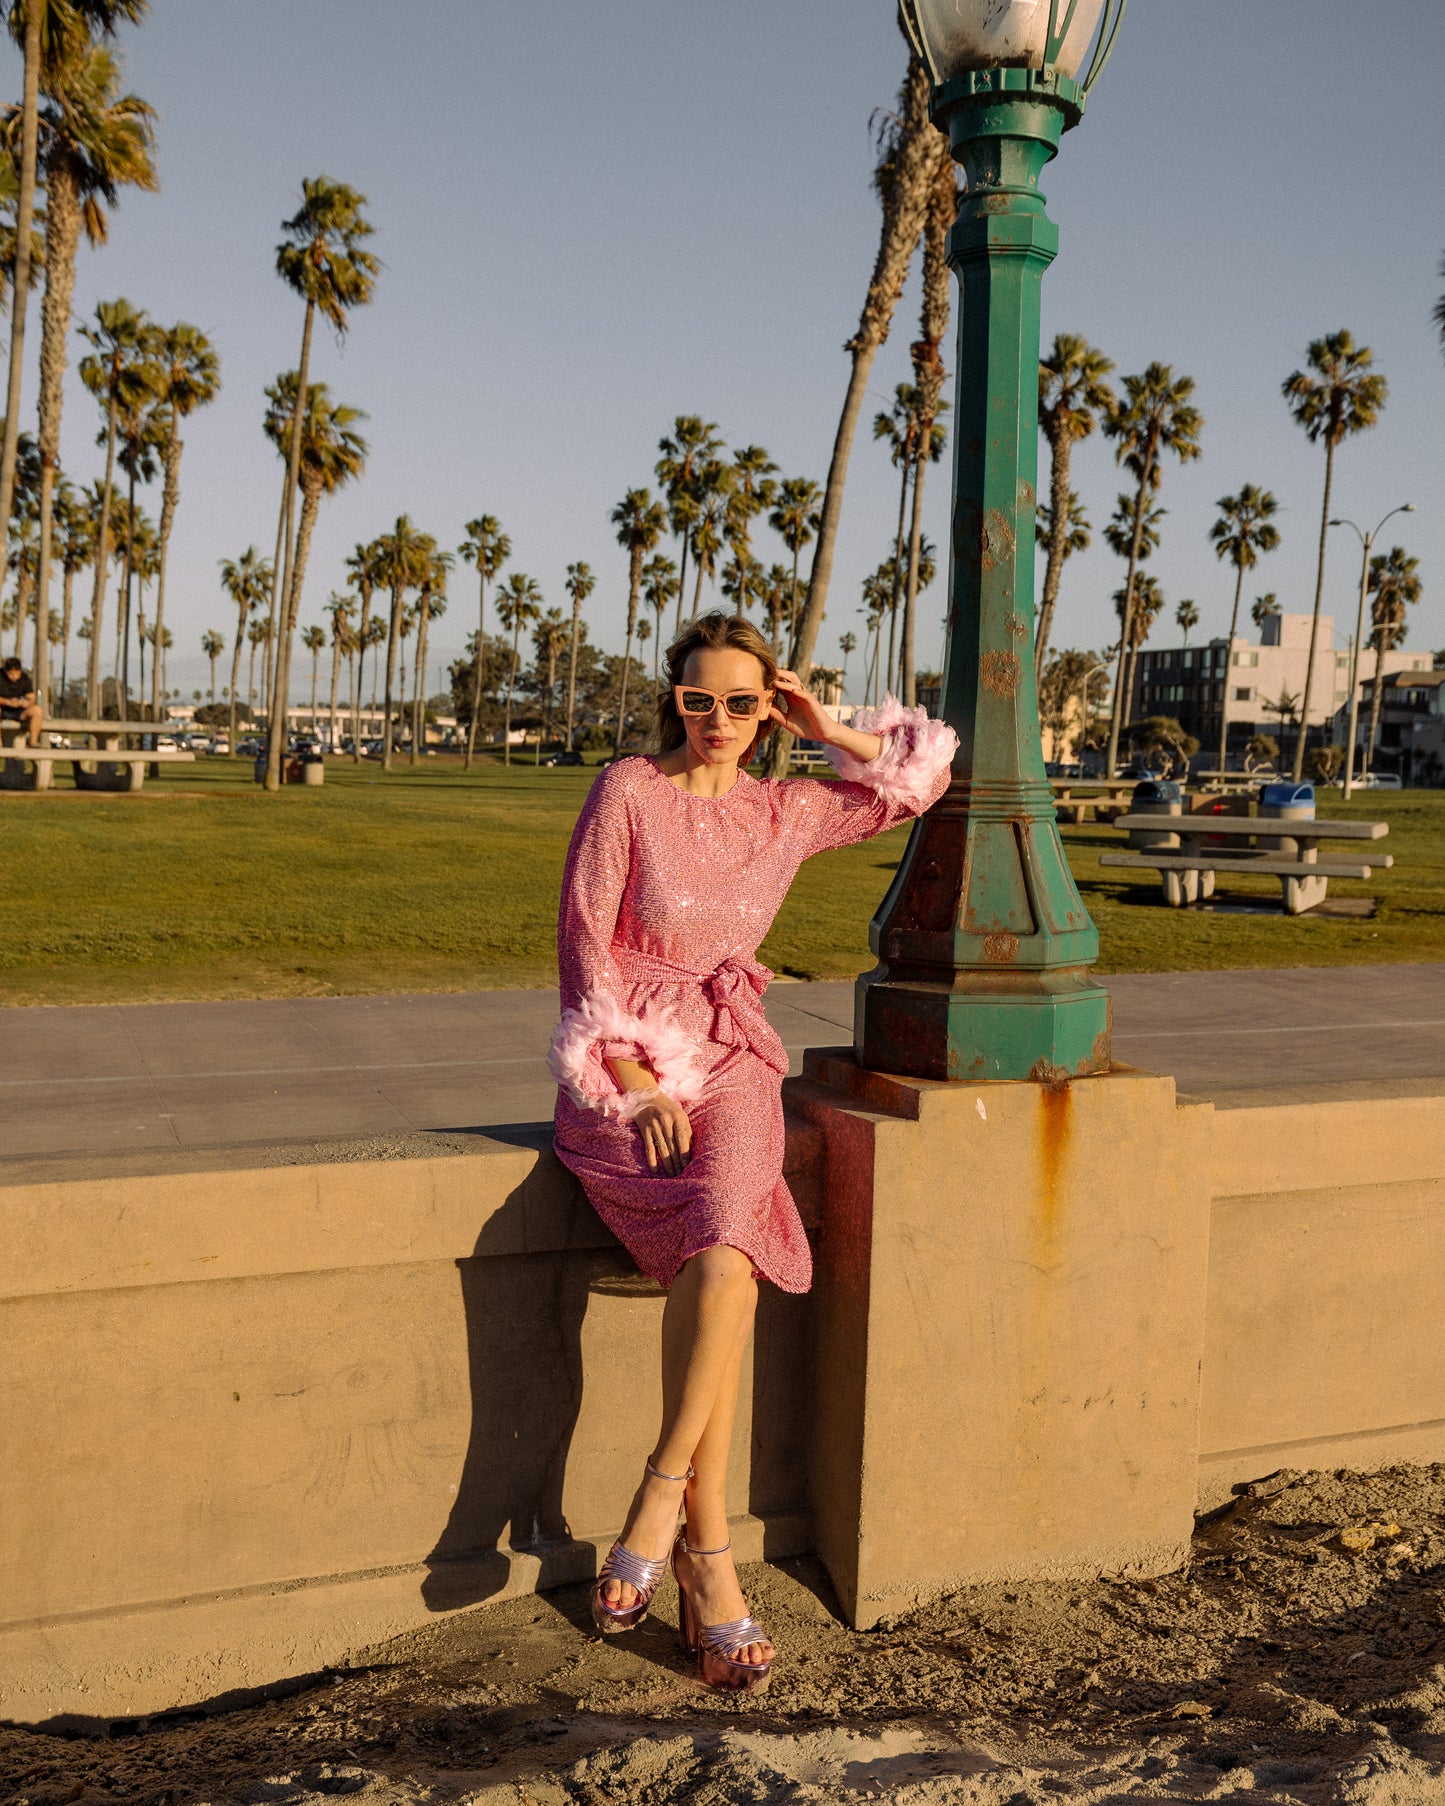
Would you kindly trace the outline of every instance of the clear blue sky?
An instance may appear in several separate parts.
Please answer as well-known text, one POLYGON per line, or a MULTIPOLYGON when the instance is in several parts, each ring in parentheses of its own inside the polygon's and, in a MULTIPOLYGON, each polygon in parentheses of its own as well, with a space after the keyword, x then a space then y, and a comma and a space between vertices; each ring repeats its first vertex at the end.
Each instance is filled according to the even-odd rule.
MULTIPOLYGON (((786 473, 824 476, 876 234, 869 120, 894 95, 904 58, 890 0, 620 0, 540 6, 489 0, 183 0, 155 0, 149 24, 122 34, 128 83, 159 109, 160 194, 124 196, 107 249, 81 252, 75 308, 123 293, 163 323, 185 317, 211 334, 223 358, 223 395, 190 423, 173 557, 171 680, 187 691, 204 681, 200 632, 233 630, 216 560, 273 541, 281 469, 260 428, 263 386, 298 356, 301 310, 273 273, 273 249, 302 177, 323 171, 366 192, 385 272, 343 349, 319 337, 316 374, 369 416, 365 480, 322 508, 302 616, 315 620, 351 546, 405 512, 452 547, 467 517, 496 513, 548 602, 562 604, 566 564, 586 558, 600 575, 588 612, 600 643, 620 651, 626 573, 607 515, 626 487, 651 482, 657 440, 678 412, 703 412, 733 444, 763 443, 786 473)), ((1431 317, 1445 237, 1436 136, 1445 11, 1435 0, 1133 0, 1114 61, 1044 184, 1063 244, 1045 287, 1045 331, 1082 330, 1128 371, 1158 357, 1195 376, 1206 424, 1201 462, 1164 478, 1164 543, 1155 565, 1170 603, 1193 596, 1206 634, 1227 625, 1229 586, 1206 541, 1215 499, 1252 479, 1279 494, 1284 543, 1245 593, 1274 588, 1287 609, 1311 605, 1323 459, 1288 420, 1278 389, 1313 337, 1347 324, 1373 349, 1392 389, 1381 426, 1339 454, 1336 506, 1368 525, 1398 500, 1418 502, 1397 536, 1419 558, 1427 592, 1410 625, 1410 646, 1445 646, 1445 549, 1440 450, 1445 371, 1431 317)), ((821 658, 858 619, 858 584, 887 549, 896 496, 886 455, 865 433, 857 443, 821 658)), ((1057 630, 1059 644, 1103 645, 1120 564, 1097 540, 1068 570, 1057 630)), ((82 479, 98 474, 95 403, 71 383, 61 458, 82 479)), ((1098 531, 1119 487, 1108 447, 1093 441, 1076 456, 1076 481, 1098 531)), ((907 374, 917 295, 909 293, 872 380, 877 407, 907 374)), ((1343 628, 1359 572, 1356 542, 1335 534, 1326 600, 1343 628)), ((475 584, 461 572, 433 645, 451 655, 474 620, 475 584)), ((938 656, 943 579, 925 597, 921 657, 938 656)), ((939 466, 929 495, 928 532, 945 543, 948 480, 939 466)), ((764 527, 759 554, 783 555, 764 527)))

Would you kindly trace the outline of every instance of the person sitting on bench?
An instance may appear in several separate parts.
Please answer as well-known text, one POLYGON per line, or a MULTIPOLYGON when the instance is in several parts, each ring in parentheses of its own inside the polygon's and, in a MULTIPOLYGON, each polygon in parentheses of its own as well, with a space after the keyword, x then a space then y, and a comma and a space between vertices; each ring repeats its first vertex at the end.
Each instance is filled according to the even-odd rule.
POLYGON ((18 722, 26 726, 28 745, 36 748, 40 743, 42 712, 38 704, 32 678, 23 668, 19 657, 13 654, 0 663, 0 724, 18 722))

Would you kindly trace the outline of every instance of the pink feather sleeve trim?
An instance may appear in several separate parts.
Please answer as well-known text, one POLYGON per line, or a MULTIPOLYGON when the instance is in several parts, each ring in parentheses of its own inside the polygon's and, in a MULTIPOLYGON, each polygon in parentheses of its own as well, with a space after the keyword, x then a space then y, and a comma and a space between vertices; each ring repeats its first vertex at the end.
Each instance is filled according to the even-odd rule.
POLYGON ((549 1070, 574 1104, 629 1121, 658 1091, 627 1092, 619 1088, 604 1064, 604 1055, 641 1060, 658 1076, 658 1090, 685 1109, 701 1100, 705 1078, 695 1041, 664 1008, 643 1016, 631 1015, 609 993, 593 992, 584 997, 578 1007, 564 1011, 553 1035, 548 1054, 549 1070))
POLYGON ((865 763, 836 747, 827 748, 827 755, 840 778, 872 788, 884 802, 919 812, 931 803, 938 776, 950 765, 959 744, 955 731, 944 722, 929 717, 923 708, 908 709, 890 693, 879 708, 858 710, 848 724, 857 731, 880 735, 884 743, 876 759, 865 763))

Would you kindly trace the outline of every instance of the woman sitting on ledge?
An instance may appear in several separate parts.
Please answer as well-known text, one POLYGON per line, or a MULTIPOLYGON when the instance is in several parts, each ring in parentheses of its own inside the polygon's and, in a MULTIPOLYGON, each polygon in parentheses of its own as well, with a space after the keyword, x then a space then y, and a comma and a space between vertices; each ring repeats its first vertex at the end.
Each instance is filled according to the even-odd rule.
POLYGON ((797 1294, 811 1285, 811 1251, 782 1171, 784 1135, 780 1088, 789 1060, 760 1003, 771 974, 754 957, 802 861, 814 853, 870 838, 924 811, 944 793, 957 738, 949 727, 890 699, 845 727, 831 719, 748 621, 719 612, 697 619, 670 648, 658 709, 659 755, 622 758, 597 777, 574 830, 563 882, 558 934, 562 1014, 549 1059, 558 1084, 555 1149, 642 1271, 669 1289, 662 1330, 663 1423, 619 1540, 605 1559, 592 1610, 603 1633, 627 1631, 643 1621, 670 1554, 680 1591, 682 1640, 710 1686, 749 1689, 766 1677, 774 1650, 765 1632, 748 1614, 731 1558, 725 1478, 742 1360, 761 1278, 797 1294), (824 744, 843 782, 756 780, 741 769, 776 723, 824 744))

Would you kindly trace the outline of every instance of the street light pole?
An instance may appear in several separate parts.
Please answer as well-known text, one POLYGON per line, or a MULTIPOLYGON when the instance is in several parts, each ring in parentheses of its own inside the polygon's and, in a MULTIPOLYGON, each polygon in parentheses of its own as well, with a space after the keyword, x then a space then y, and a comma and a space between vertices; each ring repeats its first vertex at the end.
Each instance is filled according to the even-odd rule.
POLYGON ((964 172, 966 186, 948 248, 961 291, 956 366, 954 495, 942 713, 961 738, 953 780, 944 798, 916 826, 899 872, 869 931, 879 966, 858 980, 855 1049, 867 1068, 933 1079, 1057 1079, 1109 1070, 1111 1000, 1087 972, 1098 956, 1098 937, 1066 862, 1043 758, 1032 649, 1041 283, 1058 243, 1037 184, 1111 49, 1125 0, 1050 0, 1046 8, 1000 10, 993 0, 903 0, 904 19, 933 79, 932 115, 964 172), (1075 80, 1091 41, 1096 45, 1087 75, 1075 80))
POLYGON ((1358 720, 1358 676, 1362 645, 1371 551, 1380 530, 1397 513, 1415 511, 1415 503, 1398 505, 1384 516, 1370 533, 1366 534, 1351 520, 1340 518, 1330 520, 1329 526, 1350 526, 1362 541, 1362 561, 1358 600, 1357 621, 1350 666, 1350 697, 1348 715, 1348 729, 1342 790, 1343 800, 1349 800, 1352 794, 1354 757, 1358 720))

